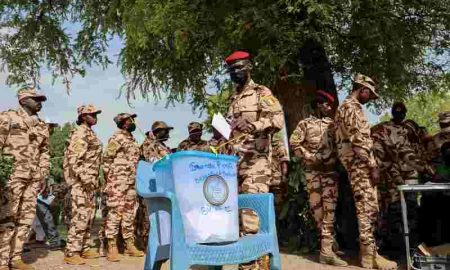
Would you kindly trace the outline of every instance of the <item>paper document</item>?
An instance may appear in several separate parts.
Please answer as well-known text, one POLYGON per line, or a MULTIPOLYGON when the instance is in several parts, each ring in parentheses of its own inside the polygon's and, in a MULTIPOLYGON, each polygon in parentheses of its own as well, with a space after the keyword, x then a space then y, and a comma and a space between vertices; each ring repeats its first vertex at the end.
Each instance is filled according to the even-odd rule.
POLYGON ((221 113, 217 113, 213 115, 212 124, 213 127, 219 132, 220 132, 225 139, 229 140, 231 132, 231 127, 221 113))

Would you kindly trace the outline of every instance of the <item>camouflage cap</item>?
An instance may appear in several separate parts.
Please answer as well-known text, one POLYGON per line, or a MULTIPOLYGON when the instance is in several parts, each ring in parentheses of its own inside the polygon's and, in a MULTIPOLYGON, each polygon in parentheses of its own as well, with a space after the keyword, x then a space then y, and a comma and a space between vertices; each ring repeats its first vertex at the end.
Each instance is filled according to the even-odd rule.
POLYGON ((188 131, 189 133, 196 130, 202 131, 203 129, 203 125, 201 123, 197 122, 192 122, 190 123, 189 123, 188 127, 188 131))
POLYGON ((169 126, 163 121, 155 121, 152 125, 151 131, 155 131, 159 129, 168 129, 170 130, 174 128, 170 126, 169 126))
POLYGON ((125 120, 131 118, 136 118, 137 116, 137 114, 121 113, 114 117, 114 121, 117 125, 124 121, 125 120))
POLYGON ((447 112, 443 112, 439 113, 438 117, 439 119, 439 123, 446 124, 450 123, 450 111, 445 111, 447 112))
POLYGON ((30 97, 41 101, 45 101, 47 100, 46 96, 37 92, 35 88, 23 88, 19 90, 17 94, 18 98, 19 101, 25 98, 26 98, 30 97))
POLYGON ((83 114, 98 114, 102 112, 102 111, 98 109, 93 105, 90 104, 86 105, 82 105, 77 108, 78 117, 79 116, 81 116, 83 114))
POLYGON ((368 88, 371 92, 371 99, 376 99, 380 96, 376 93, 375 86, 375 82, 369 77, 365 75, 358 73, 352 78, 352 82, 363 86, 368 88))

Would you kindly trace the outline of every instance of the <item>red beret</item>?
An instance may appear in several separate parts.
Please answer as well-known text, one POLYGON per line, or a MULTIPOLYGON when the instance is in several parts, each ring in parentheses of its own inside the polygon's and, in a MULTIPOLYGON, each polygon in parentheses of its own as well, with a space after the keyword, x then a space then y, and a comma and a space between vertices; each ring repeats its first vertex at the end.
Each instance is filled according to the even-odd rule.
POLYGON ((318 95, 320 95, 326 98, 329 102, 334 103, 335 99, 332 95, 328 93, 323 90, 319 90, 315 93, 318 95))
POLYGON ((236 61, 241 60, 249 59, 250 58, 250 54, 247 52, 241 51, 237 51, 233 53, 224 59, 227 64, 231 64, 236 61))

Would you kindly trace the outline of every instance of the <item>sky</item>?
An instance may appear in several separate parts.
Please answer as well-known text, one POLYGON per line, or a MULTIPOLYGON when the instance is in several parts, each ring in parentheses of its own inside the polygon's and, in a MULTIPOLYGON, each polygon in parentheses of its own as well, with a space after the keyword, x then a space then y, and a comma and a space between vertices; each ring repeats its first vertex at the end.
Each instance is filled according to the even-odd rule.
MULTIPOLYGON (((106 144, 109 137, 116 131, 117 128, 112 118, 119 113, 126 112, 132 112, 137 113, 137 124, 143 132, 149 131, 154 121, 161 120, 174 127, 169 140, 167 144, 172 147, 176 147, 180 141, 188 137, 187 126, 190 121, 203 121, 206 117, 206 113, 200 117, 198 113, 194 114, 191 105, 184 103, 177 103, 166 108, 166 103, 164 99, 157 103, 153 99, 148 100, 139 99, 132 101, 133 109, 129 106, 125 97, 118 98, 120 88, 125 81, 117 65, 112 64, 105 70, 98 66, 88 68, 85 78, 78 76, 73 79, 71 93, 68 95, 63 84, 57 81, 53 85, 51 75, 47 72, 43 72, 41 80, 41 91, 46 95, 48 99, 39 115, 43 120, 62 124, 75 121, 77 117, 77 107, 83 104, 92 104, 103 111, 98 117, 98 123, 94 128, 101 141, 106 144)), ((18 107, 16 92, 18 87, 10 87, 5 84, 6 73, 0 73, 0 111, 18 107)), ((122 44, 119 39, 114 39, 110 44, 108 54, 113 62, 115 63, 122 44)), ((143 142, 144 136, 138 129, 134 134, 139 143, 143 142)), ((369 119, 372 123, 378 120, 377 115, 369 114, 369 119)), ((339 100, 345 99, 346 93, 340 92, 339 100)), ((208 139, 211 135, 206 133, 203 139, 208 139)))

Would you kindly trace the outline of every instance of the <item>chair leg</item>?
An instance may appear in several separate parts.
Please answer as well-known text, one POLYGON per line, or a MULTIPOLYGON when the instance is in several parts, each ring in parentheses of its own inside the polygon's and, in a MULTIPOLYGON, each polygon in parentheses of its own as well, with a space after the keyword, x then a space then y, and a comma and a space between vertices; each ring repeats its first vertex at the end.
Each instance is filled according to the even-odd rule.
POLYGON ((279 253, 275 254, 271 254, 270 259, 270 269, 273 270, 281 270, 281 262, 279 253))

